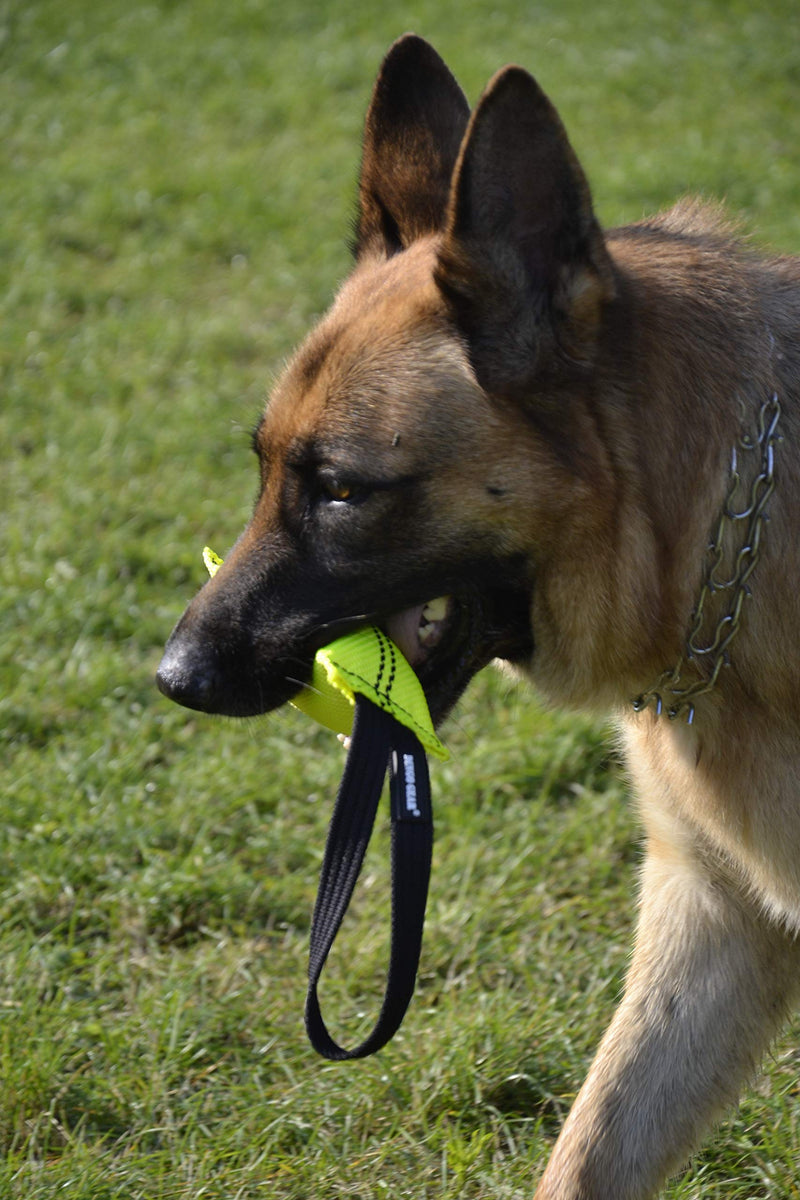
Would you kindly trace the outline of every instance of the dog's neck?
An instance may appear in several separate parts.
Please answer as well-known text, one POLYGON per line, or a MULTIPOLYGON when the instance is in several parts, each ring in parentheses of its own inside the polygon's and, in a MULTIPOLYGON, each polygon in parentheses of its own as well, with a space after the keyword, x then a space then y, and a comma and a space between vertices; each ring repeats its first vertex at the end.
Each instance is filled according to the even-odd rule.
POLYGON ((700 593, 692 613, 684 651, 674 668, 664 670, 653 686, 631 702, 637 713, 652 705, 657 716, 663 713, 671 720, 684 716, 690 725, 695 716, 695 701, 715 687, 722 668, 730 662, 730 648, 741 626, 745 601, 750 594, 749 581, 759 560, 766 505, 775 487, 773 467, 775 445, 782 439, 777 431, 781 410, 778 395, 774 392, 761 403, 756 434, 744 432, 732 449, 728 489, 706 553, 700 593), (740 476, 740 459, 751 456, 759 459, 757 471, 749 485, 740 476), (710 599, 714 595, 722 597, 716 611, 722 610, 714 627, 710 599), (743 538, 728 535, 738 527, 746 530, 743 538))

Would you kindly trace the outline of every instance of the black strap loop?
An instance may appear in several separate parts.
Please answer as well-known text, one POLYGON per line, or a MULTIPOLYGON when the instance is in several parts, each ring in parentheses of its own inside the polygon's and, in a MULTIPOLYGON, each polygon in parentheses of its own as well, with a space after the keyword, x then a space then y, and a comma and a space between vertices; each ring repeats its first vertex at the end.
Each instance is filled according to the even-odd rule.
POLYGON ((428 768, 424 749, 414 733, 365 697, 357 695, 351 743, 330 826, 311 929, 308 990, 305 1015, 307 1033, 315 1050, 331 1061, 364 1057, 382 1048, 399 1028, 413 994, 420 954, 431 862, 433 829, 428 768), (387 768, 390 772, 392 835, 392 900, 390 962, 382 1007, 375 1025, 368 1037, 352 1051, 342 1048, 331 1037, 321 1015, 317 987, 324 964, 348 906, 370 838, 387 768))

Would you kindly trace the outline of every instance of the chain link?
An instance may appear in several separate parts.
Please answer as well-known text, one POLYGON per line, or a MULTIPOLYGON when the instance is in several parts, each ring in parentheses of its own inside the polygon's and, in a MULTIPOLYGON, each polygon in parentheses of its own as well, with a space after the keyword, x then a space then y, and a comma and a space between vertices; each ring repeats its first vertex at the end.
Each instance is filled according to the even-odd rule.
POLYGON ((774 489, 774 447, 782 440, 776 431, 782 408, 774 392, 760 407, 757 435, 744 433, 732 451, 729 486, 717 526, 708 548, 703 584, 693 613, 684 653, 674 668, 665 670, 653 686, 633 701, 633 709, 638 712, 653 704, 657 716, 665 712, 671 721, 686 711, 687 723, 691 724, 695 714, 695 700, 715 687, 721 668, 729 663, 728 650, 741 625, 745 599, 750 595, 748 582, 759 559, 766 504, 774 489), (745 503, 740 494, 745 490, 739 471, 739 456, 757 450, 761 451, 761 464, 745 503), (704 642, 702 634, 707 615, 706 608, 710 596, 729 593, 727 610, 718 621, 712 636, 704 642), (743 545, 726 573, 724 569, 726 532, 742 520, 748 522, 743 545), (688 684, 681 678, 688 666, 702 677, 688 684))

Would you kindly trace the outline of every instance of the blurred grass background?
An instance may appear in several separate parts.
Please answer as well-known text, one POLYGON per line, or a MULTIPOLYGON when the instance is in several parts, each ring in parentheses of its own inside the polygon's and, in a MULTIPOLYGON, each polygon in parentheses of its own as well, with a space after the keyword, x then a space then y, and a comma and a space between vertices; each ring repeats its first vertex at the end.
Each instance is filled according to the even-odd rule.
MULTIPOLYGON (((345 275, 362 117, 380 58, 396 35, 413 28, 437 45, 473 101, 497 66, 515 60, 534 72, 559 108, 590 176, 602 222, 633 220, 689 191, 724 198, 758 242, 800 252, 800 43, 795 0, 637 2, 435 0, 375 6, 363 0, 226 0, 8 0, 0 5, 0 626, 0 1196, 89 1198, 528 1197, 621 987, 631 929, 639 840, 610 731, 593 720, 542 710, 531 695, 488 673, 476 682, 448 728, 452 763, 433 767, 438 839, 419 990, 400 1036, 375 1060, 335 1067, 314 1058, 301 1028, 308 926, 326 825, 342 760, 328 738, 288 711, 245 724, 192 716, 160 699, 151 681, 164 639, 202 577, 201 545, 227 548, 247 518, 257 482, 246 442, 272 376, 345 275)), ((798 1197, 798 1024, 794 1024, 737 1111, 668 1191, 670 1200, 798 1197)), ((324 984, 324 1004, 350 1040, 373 1019, 385 965, 386 836, 381 832, 324 984)))

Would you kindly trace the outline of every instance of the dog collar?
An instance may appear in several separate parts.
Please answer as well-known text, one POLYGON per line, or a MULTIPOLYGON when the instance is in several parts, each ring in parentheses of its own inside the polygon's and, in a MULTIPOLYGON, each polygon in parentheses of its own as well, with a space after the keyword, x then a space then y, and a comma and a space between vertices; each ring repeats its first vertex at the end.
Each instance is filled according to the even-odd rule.
MULTIPOLYGON (((305 1024, 310 1041, 318 1052, 330 1060, 362 1058, 382 1048, 399 1028, 413 994, 420 955, 432 855, 433 825, 426 750, 443 760, 449 755, 434 731, 425 695, 416 675, 396 645, 375 625, 337 639, 316 654, 310 683, 290 703, 326 727, 349 737, 348 755, 330 824, 311 927, 305 1024), (390 962, 382 1007, 370 1035, 355 1048, 347 1051, 332 1038, 322 1017, 318 996, 319 979, 355 887, 371 833, 387 770, 389 774, 392 839, 392 884, 390 962)), ((212 578, 223 561, 206 546, 202 556, 212 578)))
POLYGON ((744 431, 732 449, 728 488, 725 501, 707 551, 700 595, 692 614, 685 651, 674 668, 665 670, 653 686, 632 701, 634 711, 639 712, 652 705, 658 717, 665 711, 671 721, 685 712, 687 723, 692 724, 695 713, 695 699, 713 690, 723 666, 730 664, 729 649, 741 626, 745 599, 750 595, 749 580, 759 560, 762 530, 766 520, 765 507, 774 489, 774 448, 783 438, 776 432, 782 409, 776 392, 761 404, 756 435, 744 431), (760 451, 760 467, 747 491, 740 477, 740 456, 760 451), (740 526, 747 521, 743 544, 727 568, 725 564, 728 527, 740 526), (704 630, 708 628, 706 606, 715 593, 727 597, 727 604, 712 633, 704 635, 704 630), (688 684, 682 677, 688 665, 702 677, 688 684))

